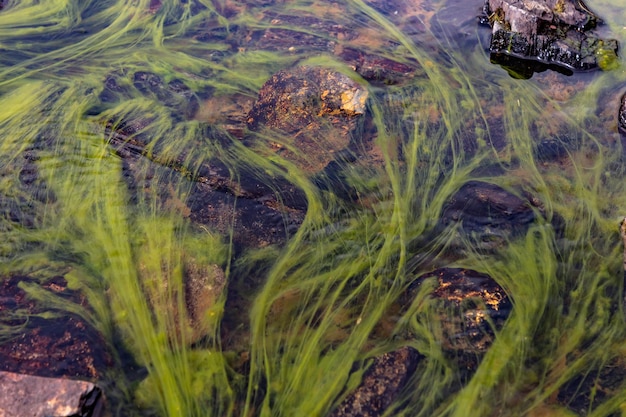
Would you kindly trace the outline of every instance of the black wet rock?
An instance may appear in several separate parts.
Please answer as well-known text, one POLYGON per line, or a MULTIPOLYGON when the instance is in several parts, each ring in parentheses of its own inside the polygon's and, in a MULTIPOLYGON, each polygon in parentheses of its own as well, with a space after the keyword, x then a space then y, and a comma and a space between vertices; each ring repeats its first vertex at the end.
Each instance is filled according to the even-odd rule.
MULTIPOLYGON (((513 61, 510 57, 526 60, 532 60, 546 68, 551 65, 557 66, 566 72, 612 67, 611 62, 617 60, 618 41, 601 39, 592 32, 600 20, 581 0, 485 0, 483 21, 489 23, 493 29, 490 49, 493 63, 503 59, 510 68, 513 61)), ((541 68, 534 67, 516 74, 524 78, 531 76, 533 71, 541 71, 541 68)), ((527 64, 521 62, 522 68, 527 64)))
POLYGON ((413 374, 423 357, 418 351, 410 347, 403 347, 397 350, 380 355, 374 358, 370 367, 365 371, 360 385, 342 401, 340 405, 331 413, 329 417, 375 417, 382 416, 393 403, 399 398, 402 391, 413 374))
MULTIPOLYGON (((277 72, 262 86, 257 100, 248 116, 247 123, 250 130, 254 131, 273 130, 283 136, 270 144, 274 150, 306 171, 313 173, 321 171, 326 165, 334 159, 334 154, 347 148, 350 144, 353 133, 362 125, 368 91, 345 74, 320 67, 301 66, 277 72)), ((247 142, 253 147, 258 138, 255 136, 247 142)))
POLYGON ((621 97, 620 101, 620 105, 618 113, 618 127, 619 131, 623 134, 626 134, 626 93, 621 97))
POLYGON ((529 225, 536 220, 536 216, 534 207, 537 203, 515 195, 494 184, 478 181, 469 181, 460 188, 446 203, 443 208, 440 220, 440 225, 446 227, 455 223, 460 223, 463 234, 467 237, 480 249, 491 249, 506 242, 510 239, 524 234, 528 229, 529 225))

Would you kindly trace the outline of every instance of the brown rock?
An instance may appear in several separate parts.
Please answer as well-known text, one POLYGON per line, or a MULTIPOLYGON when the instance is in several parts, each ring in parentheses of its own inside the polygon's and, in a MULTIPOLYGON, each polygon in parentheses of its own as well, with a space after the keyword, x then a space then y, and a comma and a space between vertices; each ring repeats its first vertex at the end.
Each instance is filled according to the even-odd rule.
POLYGON ((201 265, 193 259, 188 259, 185 263, 185 295, 186 307, 192 333, 191 340, 195 342, 206 336, 214 321, 213 317, 217 303, 222 295, 226 285, 226 277, 224 271, 219 266, 214 264, 208 265, 201 265))
MULTIPOLYGON (((103 337, 87 322, 76 314, 46 308, 30 298, 24 288, 28 286, 36 288, 41 286, 30 278, 22 276, 0 277, 0 324, 15 332, 11 337, 0 341, 0 370, 50 377, 68 376, 95 379, 101 376, 104 371, 114 364, 103 337)), ((64 278, 58 276, 50 279, 42 285, 40 291, 48 291, 68 303, 84 304, 81 295, 68 289, 64 278)))
POLYGON ((284 137, 276 137, 272 144, 276 151, 308 172, 318 172, 334 159, 334 154, 347 148, 350 143, 352 134, 362 120, 368 93, 364 88, 344 74, 319 67, 300 66, 289 70, 280 71, 272 76, 260 90, 258 99, 248 116, 248 126, 251 130, 260 131, 264 129, 272 129, 284 137))
POLYGON ((45 378, 0 371, 0 417, 100 417, 104 416, 104 397, 100 389, 94 383, 56 378, 45 378))

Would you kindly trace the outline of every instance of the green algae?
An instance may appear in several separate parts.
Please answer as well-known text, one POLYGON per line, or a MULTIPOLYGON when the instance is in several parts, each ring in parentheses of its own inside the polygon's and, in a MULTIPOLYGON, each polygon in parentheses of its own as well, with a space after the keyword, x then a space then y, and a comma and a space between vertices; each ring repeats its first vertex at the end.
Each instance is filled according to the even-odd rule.
MULTIPOLYGON (((324 19, 306 2, 280 2, 267 6, 229 2, 140 2, 12 1, 0 13, 0 215, 2 275, 18 272, 35 277, 61 273, 89 299, 90 308, 65 304, 31 284, 22 288, 53 312, 79 313, 102 332, 113 350, 128 350, 148 374, 140 382, 118 370, 103 376, 101 383, 112 388, 113 411, 121 415, 216 416, 324 416, 354 388, 372 356, 410 344, 426 357, 391 413, 409 416, 568 415, 554 400, 569 380, 617 363, 624 367, 621 244, 617 228, 626 203, 622 149, 614 127, 594 111, 605 89, 625 81, 620 70, 595 75, 586 86, 577 86, 566 100, 554 98, 546 87, 551 80, 517 81, 489 62, 483 50, 460 50, 452 39, 438 39, 427 30, 415 38, 404 33, 398 23, 367 2, 352 0, 324 19), (345 164, 343 179, 356 197, 356 203, 317 187, 310 175, 277 154, 268 159, 224 131, 228 144, 206 134, 203 120, 182 120, 172 107, 133 88, 132 73, 151 71, 167 82, 179 78, 198 95, 254 97, 271 74, 297 62, 328 67, 347 73, 370 90, 368 115, 376 129, 374 144, 380 155, 379 164, 345 164), (184 213, 194 175, 205 161, 221 156, 233 174, 250 168, 286 179, 304 191, 309 205, 301 228, 284 246, 247 251, 234 261, 230 235, 193 224, 184 213), (389 313, 416 277, 441 265, 470 268, 490 274, 513 299, 514 311, 471 379, 460 388, 458 379, 463 370, 447 358, 437 337, 442 323, 424 318, 425 291, 398 317, 389 313), (525 235, 486 255, 453 226, 441 231, 436 228, 444 203, 470 179, 489 181, 515 192, 535 194, 543 206, 537 222, 525 235), (335 39, 336 44, 415 65, 417 71, 397 86, 371 86, 328 50, 308 50, 302 44, 290 51, 256 49, 251 34, 274 27, 272 12, 288 16, 305 14, 379 37, 371 42, 335 39), (216 264, 224 268, 233 288, 248 275, 259 281, 250 297, 249 314, 227 311, 226 292, 211 312, 204 339, 194 344, 183 329, 187 326, 183 282, 184 259, 191 256, 203 265, 216 264), (133 196, 123 176, 123 162, 110 146, 108 125, 138 118, 149 120, 145 155, 154 163, 141 165, 138 172, 153 177, 146 191, 133 196), (107 76, 119 72, 126 94, 107 104, 98 99, 107 76), (537 150, 545 137, 557 142, 566 150, 556 163, 542 160, 537 150), (242 337, 220 333, 220 320, 244 320, 242 337), (20 179, 29 159, 35 160, 38 187, 20 179), (563 219, 563 230, 554 230, 557 215, 563 219), (175 166, 182 175, 173 177, 167 168, 175 166), (163 190, 171 204, 163 204, 163 190)), ((600 406, 587 410, 593 416, 622 414, 626 392, 620 383, 600 406)), ((331 37, 319 29, 282 23, 279 27, 298 34, 331 37)), ((264 133, 255 138, 262 144, 278 139, 264 133)), ((616 27, 617 16, 606 15, 610 27, 616 27)), ((601 16, 603 5, 589 4, 601 16)), ((606 57, 611 69, 619 57, 606 57)), ((427 23, 429 7, 424 7, 422 20, 427 23)), ((20 331, 1 327, 2 335, 20 331)))

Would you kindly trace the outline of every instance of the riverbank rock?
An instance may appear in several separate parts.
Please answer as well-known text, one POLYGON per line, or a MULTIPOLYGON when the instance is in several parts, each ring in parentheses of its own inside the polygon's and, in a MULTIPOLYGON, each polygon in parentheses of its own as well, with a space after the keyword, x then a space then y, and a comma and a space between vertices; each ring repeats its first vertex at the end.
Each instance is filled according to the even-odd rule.
MULTIPOLYGON (((249 129, 272 136, 271 147, 284 158, 293 162, 306 171, 312 173, 319 172, 333 160, 335 154, 349 147, 353 135, 362 122, 368 96, 367 90, 343 73, 319 67, 301 66, 280 71, 272 76, 261 88, 258 99, 249 114, 247 122, 249 129)), ((259 140, 256 135, 255 141, 259 140)))
POLYGON ((0 416, 7 417, 104 417, 105 413, 104 397, 99 387, 89 382, 55 378, 46 378, 6 372, 0 372, 0 416))
POLYGON ((515 59, 532 60, 536 64, 529 67, 527 62, 519 62, 522 71, 516 73, 523 78, 529 78, 532 74, 552 66, 559 68, 566 73, 595 69, 609 69, 617 66, 617 41, 601 39, 592 32, 600 20, 581 0, 485 0, 483 22, 490 24, 492 28, 492 36, 490 48, 492 61, 512 68, 515 73, 516 64, 515 59))
POLYGON ((459 223, 461 232, 480 250, 491 250, 503 245, 512 238, 523 235, 527 231, 530 224, 535 221, 536 215, 532 205, 530 201, 515 195, 494 184, 477 181, 470 181, 465 184, 453 195, 449 199, 443 208, 440 220, 440 226, 446 227, 454 223, 459 223))
POLYGON ((365 371, 360 385, 350 394, 341 403, 330 415, 330 417, 375 417, 382 416, 398 397, 415 371, 423 356, 416 350, 410 347, 403 347, 397 350, 380 355, 374 358, 370 367, 365 371))
POLYGON ((46 377, 64 377, 97 379, 113 366, 112 357, 102 336, 86 321, 76 314, 59 309, 49 308, 28 295, 27 289, 41 293, 47 293, 46 298, 55 298, 60 302, 73 303, 86 308, 86 302, 80 294, 68 289, 66 280, 61 276, 54 276, 42 284, 26 276, 16 275, 7 277, 0 277, 0 325, 8 327, 9 334, 3 333, 0 343, 0 370, 46 377))
POLYGON ((620 102, 620 106, 618 112, 618 128, 621 134, 626 134, 626 93, 621 97, 620 102))

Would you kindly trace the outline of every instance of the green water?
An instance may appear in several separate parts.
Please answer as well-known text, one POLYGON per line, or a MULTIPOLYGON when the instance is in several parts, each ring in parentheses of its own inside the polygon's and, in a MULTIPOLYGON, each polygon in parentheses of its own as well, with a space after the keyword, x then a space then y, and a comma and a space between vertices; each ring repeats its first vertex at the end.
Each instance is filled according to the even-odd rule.
MULTIPOLYGON (((622 247, 618 223, 626 213, 625 163, 616 121, 618 99, 626 83, 625 63, 610 71, 566 77, 549 71, 518 81, 490 62, 480 38, 488 37, 471 16, 480 4, 402 0, 386 14, 363 1, 165 1, 9 0, 0 12, 0 218, 0 274, 24 273, 36 278, 64 274, 70 286, 87 294, 91 309, 60 304, 50 294, 40 300, 51 309, 78 312, 102 332, 114 353, 128 352, 147 372, 134 375, 122 372, 121 365, 101 377, 114 415, 212 416, 324 416, 357 384, 363 359, 409 344, 426 357, 411 380, 400 410, 389 408, 389 415, 423 416, 572 415, 556 395, 571 378, 626 364, 622 292, 622 247), (251 149, 224 128, 223 108, 236 99, 253 100, 271 74, 298 63, 327 67, 349 74, 369 91, 368 114, 376 130, 377 163, 348 164, 343 178, 359 197, 357 204, 316 186, 311 174, 288 160, 251 149), (192 223, 184 211, 194 173, 211 158, 223 159, 235 178, 243 167, 285 179, 303 190, 309 204, 303 224, 289 242, 234 253, 231 234, 192 223), (515 309, 471 379, 459 389, 460 368, 443 355, 436 322, 418 300, 397 317, 388 313, 416 277, 439 266, 471 268, 491 275, 512 298, 515 309), (451 227, 433 234, 444 203, 466 182, 473 179, 492 182, 519 194, 525 191, 541 200, 545 212, 526 234, 485 253, 451 227), (194 344, 186 331, 183 267, 190 257, 203 266, 216 264, 224 269, 232 292, 248 298, 245 311, 229 311, 225 291, 202 322, 204 339, 194 344), (163 165, 175 165, 187 174, 175 176, 165 169, 151 170, 149 183, 139 194, 128 188, 121 159, 109 144, 108 122, 144 118, 151 140, 146 153, 163 165), (108 75, 153 72, 166 82, 179 79, 201 98, 197 116, 188 119, 154 95, 146 95, 131 86, 117 99, 102 103, 101 96, 108 75), (416 66, 416 73, 395 85, 371 84, 354 74, 336 53, 346 46, 416 66), (273 48, 254 37, 274 26, 334 42, 333 48, 312 48, 300 43, 273 48), (549 138, 568 150, 557 162, 541 156, 541 138, 549 138), (36 156, 37 180, 26 184, 21 177, 29 153, 36 156), (315 17, 322 25, 298 25, 284 16, 315 17), (357 36, 343 39, 327 30, 338 24, 357 36), (557 215, 564 219, 563 234, 557 234, 551 223, 557 215), (255 283, 247 293, 242 282, 251 277, 255 283), (219 327, 228 320, 233 323, 224 336, 219 327)), ((626 45, 626 10, 618 0, 590 1, 589 6, 607 21, 602 33, 626 45)), ((587 413, 594 416, 626 415, 626 385, 619 383, 587 413)), ((258 134, 260 146, 271 139, 258 134)), ((17 329, 1 328, 8 335, 17 329)))

